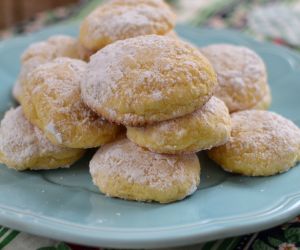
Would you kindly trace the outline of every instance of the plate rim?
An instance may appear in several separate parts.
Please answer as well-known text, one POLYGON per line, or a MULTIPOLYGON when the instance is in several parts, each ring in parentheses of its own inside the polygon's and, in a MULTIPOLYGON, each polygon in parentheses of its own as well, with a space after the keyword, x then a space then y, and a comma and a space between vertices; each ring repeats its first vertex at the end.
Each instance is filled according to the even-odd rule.
MULTIPOLYGON (((203 223, 192 223, 181 226, 173 226, 165 228, 160 227, 147 230, 146 228, 138 228, 134 230, 125 229, 119 230, 100 227, 95 228, 89 227, 81 227, 77 224, 67 223, 63 223, 58 220, 49 217, 36 215, 29 213, 0 204, 0 221, 2 225, 22 231, 41 236, 84 245, 108 247, 118 248, 122 247, 131 248, 152 248, 182 246, 228 237, 240 235, 266 229, 282 223, 298 215, 300 210, 300 192, 283 196, 272 208, 268 207, 265 211, 260 210, 259 215, 254 213, 248 216, 241 216, 241 218, 233 217, 231 219, 235 218, 234 223, 231 220, 229 229, 225 221, 230 219, 223 219, 207 221, 205 226, 211 226, 203 231, 203 223)), ((222 29, 221 31, 251 45, 259 46, 260 48, 279 49, 290 55, 297 63, 296 67, 300 69, 300 55, 287 48, 269 43, 256 41, 249 37, 236 31, 226 29, 222 29)), ((59 29, 74 28, 78 22, 70 24, 62 24, 48 27, 40 31, 6 40, 0 42, 0 48, 5 46, 6 43, 17 43, 26 39, 32 39, 40 34, 46 36, 51 32, 59 33, 59 29)), ((205 28, 198 28, 187 25, 178 25, 176 26, 192 34, 197 33, 213 34, 217 30, 205 28)))
MULTIPOLYGON (((283 223, 299 214, 300 206, 300 192, 283 198, 278 202, 281 206, 277 204, 263 212, 258 216, 254 214, 246 218, 243 216, 235 221, 235 223, 230 222, 230 230, 226 227, 226 223, 221 223, 222 227, 218 221, 211 223, 211 230, 201 231, 203 225, 190 225, 169 227, 164 230, 159 230, 155 227, 149 230, 143 228, 132 230, 124 229, 119 232, 115 229, 111 230, 104 228, 98 227, 98 229, 84 227, 80 228, 77 224, 69 223, 63 223, 59 224, 59 220, 51 219, 45 216, 38 216, 31 213, 21 212, 17 210, 0 205, 0 222, 8 227, 40 236, 73 243, 96 247, 129 248, 155 248, 180 246, 184 246, 219 239, 221 234, 223 238, 241 235, 263 230, 283 223), (22 219, 18 216, 22 214, 22 219)), ((229 216, 226 220, 230 220, 229 216)))

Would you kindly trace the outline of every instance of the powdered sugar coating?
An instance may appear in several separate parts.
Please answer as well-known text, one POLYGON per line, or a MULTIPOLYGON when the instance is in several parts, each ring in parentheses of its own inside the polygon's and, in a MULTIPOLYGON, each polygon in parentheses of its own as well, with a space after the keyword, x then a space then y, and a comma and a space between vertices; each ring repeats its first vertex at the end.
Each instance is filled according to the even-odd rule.
POLYGON ((256 105, 268 94, 267 75, 266 68, 263 61, 255 52, 250 49, 245 47, 226 44, 215 44, 202 48, 201 51, 209 60, 212 64, 217 74, 219 84, 214 95, 218 97, 225 102, 231 112, 253 108, 256 105))
POLYGON ((99 51, 92 56, 87 69, 86 84, 82 85, 82 97, 86 104, 96 112, 109 120, 126 125, 141 125, 178 117, 192 112, 203 105, 210 98, 217 83, 216 77, 211 65, 196 49, 185 43, 165 36, 150 35, 138 37, 116 42, 99 51))
POLYGON ((167 5, 161 0, 146 0, 130 1, 127 0, 123 1, 111 1, 99 7, 87 16, 81 25, 80 32, 80 40, 83 46, 91 50, 96 51, 109 44, 116 41, 138 36, 153 34, 164 35, 173 29, 175 24, 175 16, 167 5))
POLYGON ((127 127, 127 137, 140 146, 147 148, 153 152, 173 154, 197 152, 203 150, 212 148, 212 147, 224 144, 229 139, 231 130, 231 121, 228 109, 224 103, 219 99, 213 96, 204 106, 192 113, 179 118, 162 122, 144 127, 127 127))
POLYGON ((17 170, 34 169, 52 169, 58 167, 67 167, 65 159, 68 165, 71 164, 75 161, 82 155, 83 151, 79 150, 71 149, 53 145, 43 134, 37 127, 35 127, 24 117, 22 107, 17 107, 19 108, 9 110, 5 115, 4 119, 1 121, 0 134, 0 161, 17 170), (38 165, 43 157, 49 160, 48 165, 38 165), (67 160, 70 155, 72 159, 67 160), (58 160, 55 160, 56 156, 58 160))
POLYGON ((28 75, 23 87, 25 92, 23 105, 25 114, 31 122, 40 128, 51 141, 55 144, 67 146, 73 148, 84 148, 95 147, 113 139, 117 134, 119 129, 116 125, 112 125, 98 116, 82 102, 81 97, 80 85, 83 80, 86 70, 87 63, 79 60, 67 58, 58 58, 50 62, 42 65, 38 67, 28 75))
POLYGON ((100 186, 100 189, 109 192, 106 187, 111 180, 119 177, 129 185, 139 184, 149 188, 162 192, 167 192, 171 189, 181 185, 185 186, 188 182, 188 187, 185 191, 185 195, 190 194, 191 190, 195 191, 199 182, 199 175, 200 173, 199 162, 195 154, 181 156, 177 155, 165 155, 153 153, 137 146, 127 139, 124 139, 113 143, 103 146, 95 155, 90 163, 90 171, 95 184, 100 186))
POLYGON ((300 129, 291 121, 273 112, 253 110, 243 111, 232 114, 232 134, 230 139, 225 145, 212 149, 209 154, 211 158, 215 160, 227 170, 248 175, 270 175, 286 171, 291 167, 295 165, 296 162, 300 160, 300 129))

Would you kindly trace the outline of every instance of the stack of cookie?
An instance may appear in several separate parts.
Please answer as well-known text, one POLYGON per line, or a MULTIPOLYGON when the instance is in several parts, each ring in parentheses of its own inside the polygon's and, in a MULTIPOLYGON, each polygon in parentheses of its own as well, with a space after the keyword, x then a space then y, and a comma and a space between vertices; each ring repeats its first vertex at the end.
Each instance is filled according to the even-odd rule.
POLYGON ((261 58, 248 48, 222 44, 198 49, 174 36, 175 15, 162 0, 112 0, 94 10, 81 24, 79 40, 61 35, 50 38, 46 41, 33 44, 23 54, 21 71, 13 93, 22 106, 6 112, 0 128, 0 161, 17 170, 33 169, 50 169, 69 166, 79 159, 87 149, 101 147, 90 162, 90 172, 94 182, 102 192, 109 196, 140 201, 154 201, 165 203, 181 199, 195 192, 200 182, 200 164, 196 153, 207 149, 210 157, 228 171, 248 175, 271 175, 288 170, 300 159, 300 129, 290 121, 272 112, 256 110, 269 108, 271 95, 267 80, 266 68, 261 58))
POLYGON ((83 101, 100 116, 111 122, 127 126, 127 136, 130 140, 126 139, 107 145, 100 149, 91 163, 91 171, 95 182, 101 190, 110 195, 125 198, 132 198, 138 194, 137 199, 165 202, 181 199, 195 190, 199 182, 200 167, 195 152, 225 143, 229 139, 231 126, 228 109, 222 101, 212 96, 217 84, 217 77, 212 67, 208 61, 198 50, 183 42, 165 36, 149 35, 119 41, 107 46, 92 56, 87 67, 86 81, 82 83, 81 88, 83 101), (183 162, 192 161, 192 168, 183 162), (139 189, 134 188, 138 184, 139 189), (167 183, 166 187, 162 183, 167 183))

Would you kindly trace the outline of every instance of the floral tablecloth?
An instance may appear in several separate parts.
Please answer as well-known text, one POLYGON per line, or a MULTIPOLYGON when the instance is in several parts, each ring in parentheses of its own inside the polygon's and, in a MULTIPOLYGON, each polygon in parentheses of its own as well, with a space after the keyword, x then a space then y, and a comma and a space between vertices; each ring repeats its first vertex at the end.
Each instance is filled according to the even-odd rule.
MULTIPOLYGON (((168 2, 173 5, 178 15, 179 22, 189 23, 196 26, 205 26, 215 28, 233 28, 252 35, 261 40, 267 40, 293 48, 300 51, 300 1, 292 0, 212 0, 169 0, 168 2)), ((293 250, 300 249, 300 216, 287 223, 277 227, 264 231, 242 236, 210 242, 194 246, 186 247, 176 249, 197 250, 210 250, 214 249, 219 250, 244 250, 248 249, 259 250, 271 250, 275 249, 284 250, 293 250)), ((103 1, 101 0, 82 0, 79 4, 57 9, 50 12, 40 13, 31 19, 19 25, 7 30, 0 31, 0 39, 7 39, 16 35, 35 31, 52 24, 59 22, 70 22, 82 19, 88 12, 103 1)), ((102 248, 92 248, 60 242, 31 235, 6 228, 0 226, 0 249, 9 250, 83 250, 104 249, 102 248)))

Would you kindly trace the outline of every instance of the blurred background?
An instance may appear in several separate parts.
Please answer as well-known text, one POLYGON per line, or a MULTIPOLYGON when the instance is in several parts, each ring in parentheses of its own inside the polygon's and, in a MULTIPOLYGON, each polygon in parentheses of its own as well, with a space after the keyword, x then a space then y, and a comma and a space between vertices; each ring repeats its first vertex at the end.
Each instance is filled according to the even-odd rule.
MULTIPOLYGON (((300 50, 300 0, 168 0, 178 14, 178 22, 182 22, 189 23, 196 26, 206 26, 214 28, 228 28, 237 29, 250 34, 261 40, 268 40, 300 50)), ((70 22, 82 19, 92 9, 103 1, 101 0, 0 0, 0 39, 8 38, 19 34, 36 31, 46 26, 63 22, 70 22)))
POLYGON ((13 25, 24 20, 29 19, 38 13, 42 11, 50 10, 60 6, 67 6, 71 4, 75 4, 80 1, 74 0, 44 0, 40 1, 36 0, 0 0, 0 28, 5 28, 13 25))

